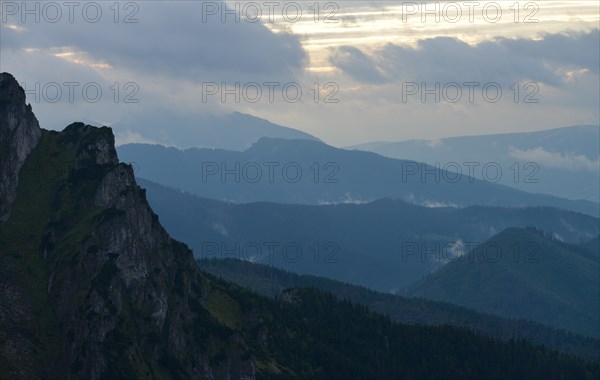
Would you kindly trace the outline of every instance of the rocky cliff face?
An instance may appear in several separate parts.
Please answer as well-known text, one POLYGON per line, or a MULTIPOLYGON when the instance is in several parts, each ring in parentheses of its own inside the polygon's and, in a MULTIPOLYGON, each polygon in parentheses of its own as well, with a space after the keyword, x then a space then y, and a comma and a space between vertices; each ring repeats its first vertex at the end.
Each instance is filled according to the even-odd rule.
POLYGON ((203 280, 188 248, 169 237, 148 205, 144 192, 136 183, 132 168, 118 162, 112 130, 75 123, 59 133, 40 129, 30 106, 26 106, 24 93, 12 76, 3 73, 0 79, 2 92, 0 137, 3 158, 0 167, 0 194, 2 198, 0 232, 2 267, 0 271, 0 334, 3 343, 0 349, 0 370, 12 378, 151 378, 174 377, 208 379, 254 379, 253 358, 247 354, 242 338, 234 334, 215 334, 214 320, 203 306, 205 295, 203 280), (227 356, 215 362, 213 351, 228 346, 227 356))
POLYGON ((19 172, 27 156, 37 144, 41 135, 41 130, 37 120, 32 111, 31 106, 26 104, 24 91, 18 84, 13 76, 7 73, 0 73, 0 203, 0 222, 7 221, 9 214, 9 209, 16 196, 19 172))

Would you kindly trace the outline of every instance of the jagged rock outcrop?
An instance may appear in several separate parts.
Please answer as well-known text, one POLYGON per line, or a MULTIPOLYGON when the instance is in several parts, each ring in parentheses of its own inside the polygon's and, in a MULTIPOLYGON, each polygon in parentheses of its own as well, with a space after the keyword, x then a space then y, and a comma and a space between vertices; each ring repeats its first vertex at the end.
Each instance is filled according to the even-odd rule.
POLYGON ((41 130, 37 120, 32 111, 31 106, 25 103, 25 93, 11 74, 5 73, 0 73, 0 222, 6 221, 9 216, 9 209, 16 196, 19 172, 27 156, 37 144, 41 135, 41 130))
POLYGON ((4 223, 0 223, 1 242, 20 242, 0 252, 3 263, 0 279, 0 331, 3 346, 0 350, 0 366, 2 373, 16 379, 57 378, 161 378, 166 371, 170 377, 209 379, 254 379, 253 356, 248 355, 241 335, 218 334, 208 328, 214 321, 202 306, 205 296, 203 281, 190 250, 184 245, 170 238, 147 203, 144 192, 136 183, 131 166, 118 163, 112 130, 75 123, 59 132, 41 130, 13 76, 3 73, 1 82, 3 94, 0 118, 2 122, 2 187, 4 223), (211 347, 227 346, 227 356, 216 362, 212 359, 211 347), (20 172, 23 179, 21 184, 16 182, 20 172), (8 218, 8 205, 14 215, 8 218))

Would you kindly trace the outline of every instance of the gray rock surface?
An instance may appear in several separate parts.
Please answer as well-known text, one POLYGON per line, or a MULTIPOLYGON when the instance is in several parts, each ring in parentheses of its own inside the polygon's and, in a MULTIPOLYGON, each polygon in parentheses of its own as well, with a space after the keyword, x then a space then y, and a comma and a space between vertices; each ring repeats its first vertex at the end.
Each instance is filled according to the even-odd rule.
POLYGON ((29 153, 36 147, 41 135, 41 130, 38 122, 30 106, 25 101, 25 93, 11 74, 5 73, 0 73, 0 222, 6 221, 10 214, 10 206, 15 200, 20 169, 29 153))

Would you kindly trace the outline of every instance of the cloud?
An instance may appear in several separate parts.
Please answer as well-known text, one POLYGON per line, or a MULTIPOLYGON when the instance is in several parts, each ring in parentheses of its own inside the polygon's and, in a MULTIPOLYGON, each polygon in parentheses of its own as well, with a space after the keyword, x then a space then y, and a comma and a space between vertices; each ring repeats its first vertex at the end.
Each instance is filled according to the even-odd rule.
POLYGON ((351 76, 363 82, 374 83, 380 83, 385 81, 384 77, 380 72, 376 65, 370 57, 355 47, 347 46, 343 46, 334 50, 334 51, 330 58, 330 62, 337 67, 351 76))
POLYGON ((6 24, 0 24, 0 65, 3 71, 10 72, 30 90, 39 84, 42 90, 27 95, 44 127, 52 129, 60 129, 74 121, 93 119, 109 124, 144 115, 151 120, 165 120, 160 130, 132 131, 149 140, 163 142, 162 134, 171 134, 173 121, 161 116, 165 109, 176 115, 227 114, 240 105, 231 102, 221 104, 219 96, 210 97, 211 104, 202 102, 203 82, 227 83, 229 89, 236 83, 277 81, 284 83, 297 80, 303 73, 307 56, 298 36, 283 32, 275 33, 260 23, 221 21, 219 16, 209 17, 203 22, 201 1, 168 2, 164 1, 119 3, 121 20, 131 13, 131 8, 123 9, 128 4, 135 4, 139 8, 134 16, 138 23, 114 22, 114 4, 109 2, 94 2, 101 5, 103 17, 96 23, 87 22, 81 18, 82 4, 77 5, 73 24, 68 21, 67 8, 63 8, 63 17, 58 23, 36 22, 32 16, 22 23, 20 15, 8 16, 6 24), (38 95, 48 83, 61 84, 63 95, 58 102, 50 102, 38 95), (101 100, 92 104, 82 99, 82 88, 89 83, 100 85, 102 92, 101 100), (63 83, 78 83, 73 101, 68 101, 68 89, 63 83), (133 83, 136 88, 134 98, 139 103, 126 103, 126 98, 133 93, 127 83, 133 83))
POLYGON ((159 144, 159 142, 152 139, 147 138, 136 132, 129 131, 125 131, 119 132, 115 131, 115 136, 116 146, 135 143, 142 144, 159 144))
POLYGON ((460 207, 458 205, 454 203, 442 202, 430 200, 424 200, 419 203, 416 203, 427 208, 456 208, 460 207))
POLYGON ((457 204, 450 202, 439 201, 435 200, 431 200, 425 199, 421 197, 417 198, 414 194, 411 193, 403 198, 407 202, 416 205, 428 208, 458 208, 462 207, 457 204))
POLYGON ((337 201, 325 200, 319 200, 317 203, 320 205, 327 205, 350 204, 356 204, 354 205, 366 204, 374 201, 375 199, 364 200, 359 197, 358 198, 353 195, 350 193, 345 193, 343 197, 337 201))
POLYGON ((444 146, 444 142, 440 139, 434 139, 426 141, 426 145, 433 149, 435 149, 439 147, 443 147, 444 146))
POLYGON ((509 156, 524 161, 534 162, 539 165, 549 168, 571 170, 587 171, 598 172, 600 169, 600 158, 594 161, 583 155, 576 155, 567 153, 551 152, 546 150, 541 147, 525 150, 518 149, 511 146, 509 149, 509 156))
POLYGON ((221 235, 227 237, 229 236, 229 234, 227 230, 223 224, 219 223, 213 223, 213 229, 221 235))
POLYGON ((64 16, 58 23, 38 22, 17 23, 12 18, 8 19, 9 24, 27 30, 18 30, 12 27, 2 27, 2 49, 39 49, 52 53, 53 49, 62 49, 64 53, 85 57, 91 62, 102 62, 120 70, 143 71, 156 76, 180 76, 189 80, 216 81, 225 79, 248 80, 263 76, 273 80, 291 77, 294 72, 303 68, 307 57, 298 37, 287 33, 274 33, 260 23, 238 22, 221 22, 219 15, 203 18, 203 1, 178 2, 175 6, 169 2, 149 1, 136 3, 139 8, 135 15, 136 23, 113 22, 114 12, 106 5, 102 5, 103 17, 96 23, 86 22, 77 11, 73 24, 64 16))
POLYGON ((600 44, 600 31, 597 29, 588 33, 574 34, 563 33, 555 34, 545 34, 542 40, 519 39, 502 39, 500 42, 510 50, 514 54, 533 58, 555 63, 567 67, 577 69, 586 69, 598 75, 600 68, 600 59, 598 55, 598 51, 600 44))
POLYGON ((397 45, 389 43, 369 56, 358 49, 345 46, 335 49, 331 54, 330 63, 359 82, 372 82, 424 81, 429 83, 440 82, 478 82, 482 83, 493 82, 504 84, 525 80, 548 84, 557 87, 569 79, 568 73, 583 69, 597 75, 599 66, 598 47, 600 43, 600 33, 597 29, 588 33, 579 33, 545 34, 540 40, 499 38, 474 45, 470 45, 456 38, 442 37, 419 40, 415 47, 397 45))
POLYGON ((443 247, 442 253, 440 258, 436 261, 442 264, 446 264, 455 260, 461 257, 466 254, 469 249, 474 248, 469 244, 465 244, 462 239, 456 240, 458 241, 448 243, 447 245, 443 247))
POLYGON ((448 245, 448 251, 451 255, 451 258, 456 258, 462 256, 466 253, 465 250, 465 245, 461 238, 455 242, 448 245))

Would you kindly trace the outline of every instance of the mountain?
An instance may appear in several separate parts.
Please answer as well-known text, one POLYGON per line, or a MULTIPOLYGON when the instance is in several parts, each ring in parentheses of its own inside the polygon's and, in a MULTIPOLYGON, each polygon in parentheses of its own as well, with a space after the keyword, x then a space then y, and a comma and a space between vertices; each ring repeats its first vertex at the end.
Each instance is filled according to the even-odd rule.
POLYGON ((61 132, 42 130, 25 100, 25 94, 11 74, 1 73, 0 78, 0 141, 2 145, 2 204, 6 220, 0 222, 0 341, 0 377, 8 379, 124 379, 139 378, 162 379, 333 379, 472 378, 508 376, 512 378, 563 378, 570 376, 592 380, 600 375, 600 366, 522 342, 502 342, 452 327, 416 326, 396 324, 348 302, 337 301, 333 296, 307 289, 290 289, 278 299, 264 298, 200 272, 187 246, 170 238, 147 203, 144 191, 136 184, 132 167, 118 162, 111 130, 73 122, 61 132), (12 186, 7 182, 17 177, 17 183, 12 186))
MULTIPOLYGON (((33 148, 21 163, 16 184, 16 196, 8 198, 3 190, 4 207, 10 210, 10 217, 0 225, 0 240, 3 244, 0 283, 2 347, 0 353, 0 373, 2 378, 21 379, 52 378, 120 378, 161 377, 170 371, 174 377, 220 377, 230 373, 242 376, 253 373, 253 364, 248 357, 240 358, 247 350, 234 334, 224 334, 217 329, 192 329, 196 326, 214 324, 207 309, 193 307, 197 305, 205 288, 189 250, 182 244, 171 240, 148 206, 143 192, 136 184, 131 167, 118 163, 113 136, 109 128, 95 128, 78 123, 72 124, 59 133, 40 129, 30 106, 24 106, 25 95, 12 76, 3 73, 0 77, 1 109, 0 117, 3 151, 11 155, 20 151, 23 143, 33 148), (197 343, 198 338, 232 347, 226 361, 214 362, 209 351, 197 343)), ((16 166, 3 160, 2 167, 13 177, 16 166)))
POLYGON ((289 288, 304 287, 318 289, 333 294, 339 299, 367 306, 371 311, 389 316, 393 321, 405 324, 448 325, 466 328, 488 336, 507 341, 511 339, 528 341, 534 344, 540 344, 556 350, 590 360, 600 361, 600 340, 588 338, 557 329, 544 326, 538 323, 523 320, 507 319, 479 313, 455 305, 418 298, 408 298, 396 295, 375 292, 365 288, 328 279, 309 275, 300 275, 278 269, 274 267, 233 259, 210 259, 198 261, 202 271, 269 297, 279 297, 289 288))
POLYGON ((132 115, 111 126, 115 132, 117 144, 134 141, 154 141, 162 144, 184 148, 195 147, 218 148, 239 151, 244 150, 263 137, 287 139, 303 139, 319 141, 316 137, 298 130, 278 125, 254 116, 237 112, 224 115, 183 115, 167 110, 156 110, 153 114, 142 113, 136 116, 132 115))
POLYGON ((600 269, 599 262, 568 248, 563 244, 558 243, 537 231, 529 229, 509 228, 488 240, 468 254, 442 267, 408 289, 408 295, 453 303, 486 313, 512 318, 526 319, 569 330, 587 336, 600 337, 600 269), (495 256, 496 249, 509 254, 495 256))
POLYGON ((358 145, 348 148, 377 153, 387 157, 413 160, 454 170, 456 162, 461 170, 468 173, 468 168, 463 164, 470 162, 480 163, 480 167, 472 172, 481 180, 486 175, 481 167, 491 162, 501 167, 505 174, 499 178, 498 183, 529 192, 550 194, 559 197, 571 199, 584 199, 598 203, 600 199, 600 125, 586 125, 561 128, 534 132, 455 137, 432 141, 424 140, 413 140, 398 142, 377 142, 358 145))
POLYGON ((558 207, 595 216, 600 216, 600 204, 587 201, 573 201, 546 195, 528 193, 508 187, 437 169, 422 163, 388 158, 372 153, 338 149, 317 141, 262 138, 245 151, 239 152, 216 149, 192 149, 182 150, 155 145, 130 144, 119 147, 119 154, 124 162, 130 162, 136 169, 136 176, 167 186, 190 192, 202 197, 241 203, 267 201, 272 202, 304 204, 351 203, 367 202, 383 198, 401 199, 417 204, 432 207, 448 206, 459 207, 474 205, 509 207, 542 206, 558 207))
POLYGON ((201 198, 140 179, 140 185, 146 189, 149 201, 167 230, 176 238, 190 245, 197 258, 239 258, 270 265, 298 273, 316 275, 356 284, 386 292, 393 292, 418 280, 446 262, 451 261, 508 227, 536 227, 552 233, 568 242, 581 243, 597 236, 600 229, 600 219, 573 212, 549 208, 503 208, 474 206, 465 208, 431 208, 410 204, 404 201, 384 199, 365 204, 309 205, 294 205, 259 202, 246 204, 236 204, 201 198))
POLYGON ((593 261, 600 262, 600 236, 599 236, 595 238, 582 245, 581 248, 584 251, 580 253, 593 261))

